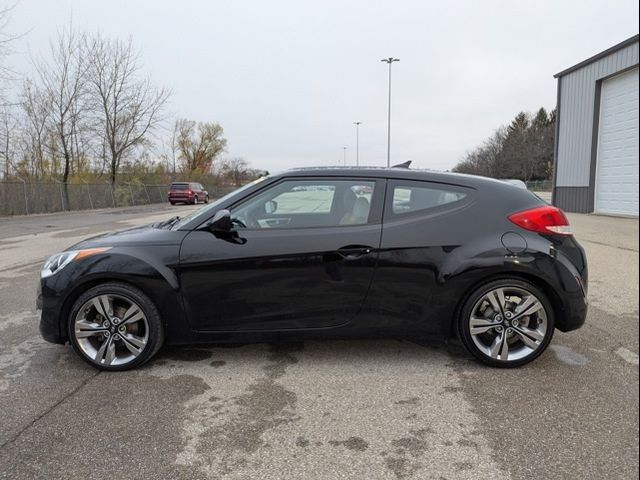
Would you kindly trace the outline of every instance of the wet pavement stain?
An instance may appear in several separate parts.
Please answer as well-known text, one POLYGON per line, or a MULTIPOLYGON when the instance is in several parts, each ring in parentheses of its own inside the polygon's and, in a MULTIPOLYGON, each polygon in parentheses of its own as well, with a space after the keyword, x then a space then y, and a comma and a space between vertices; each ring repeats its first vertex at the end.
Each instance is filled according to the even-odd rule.
POLYGON ((455 466, 456 470, 461 471, 470 470, 474 468, 473 464, 469 462, 458 462, 454 463, 454 468, 455 466))
POLYGON ((168 358, 177 361, 196 362, 208 359, 212 357, 213 353, 212 351, 203 349, 197 349, 181 348, 175 347, 177 348, 166 348, 157 359, 168 358))
MULTIPOLYGON (((277 380, 285 374, 288 367, 299 362, 294 353, 304 350, 303 343, 298 344, 278 344, 269 346, 268 363, 261 368, 265 375, 246 387, 245 392, 225 400, 216 398, 216 405, 209 404, 206 408, 210 420, 219 416, 223 411, 225 420, 200 432, 195 439, 195 451, 183 458, 179 463, 195 463, 204 473, 213 474, 228 475, 248 465, 250 455, 262 448, 269 447, 263 439, 264 433, 281 425, 297 421, 295 410, 297 398, 295 393, 278 384, 277 380)), ((296 444, 303 447, 309 444, 307 439, 298 439, 296 444)), ((204 408, 202 404, 196 408, 204 408)))
POLYGON ((350 450, 362 452, 368 449, 369 445, 365 440, 359 437, 350 437, 346 440, 342 441, 337 441, 335 440, 329 441, 329 444, 333 446, 343 446, 350 450))
POLYGON ((300 447, 304 447, 302 448, 309 446, 310 442, 305 438, 301 436, 296 439, 296 446, 300 447))
POLYGON ((404 479, 412 476, 425 466, 418 459, 423 457, 429 449, 429 444, 427 437, 436 433, 429 427, 409 431, 407 436, 397 439, 392 440, 391 444, 395 449, 392 455, 387 455, 386 451, 381 454, 384 458, 386 467, 399 479, 404 479))
POLYGON ((420 467, 410 465, 407 459, 402 457, 392 457, 390 456, 385 458, 385 464, 388 470, 389 470, 394 474, 397 479, 404 479, 409 477, 413 475, 420 467))
POLYGON ((478 444, 475 442, 471 440, 463 439, 461 439, 456 442, 459 446, 468 447, 478 448, 478 444))

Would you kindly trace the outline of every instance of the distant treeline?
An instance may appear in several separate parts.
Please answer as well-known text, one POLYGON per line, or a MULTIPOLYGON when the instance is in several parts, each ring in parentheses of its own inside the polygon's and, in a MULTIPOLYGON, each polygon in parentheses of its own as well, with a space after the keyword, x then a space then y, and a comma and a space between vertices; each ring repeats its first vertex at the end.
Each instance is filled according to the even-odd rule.
POLYGON ((556 113, 555 109, 548 113, 544 108, 540 108, 534 115, 526 112, 520 112, 508 126, 499 128, 480 146, 466 154, 465 158, 454 167, 452 171, 486 176, 496 178, 506 178, 519 179, 525 181, 551 179, 553 164, 556 113))

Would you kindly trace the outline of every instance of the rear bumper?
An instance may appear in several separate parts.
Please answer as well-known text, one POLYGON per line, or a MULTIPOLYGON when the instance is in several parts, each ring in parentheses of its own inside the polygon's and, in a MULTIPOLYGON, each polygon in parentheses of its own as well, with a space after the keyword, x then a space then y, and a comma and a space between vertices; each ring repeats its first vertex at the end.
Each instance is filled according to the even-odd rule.
POLYGON ((585 322, 588 310, 588 303, 586 298, 581 295, 572 295, 564 300, 563 314, 561 318, 556 319, 556 328, 561 331, 564 332, 575 330, 583 326, 585 322))
POLYGON ((557 290, 561 297, 560 302, 562 306, 561 318, 556 318, 556 327, 561 331, 565 332, 575 330, 581 327, 585 322, 588 310, 588 271, 586 255, 581 245, 574 238, 570 238, 556 245, 555 256, 556 262, 555 269, 558 283, 557 290))
POLYGON ((171 202, 189 202, 193 201, 194 197, 194 195, 169 195, 167 199, 171 202))

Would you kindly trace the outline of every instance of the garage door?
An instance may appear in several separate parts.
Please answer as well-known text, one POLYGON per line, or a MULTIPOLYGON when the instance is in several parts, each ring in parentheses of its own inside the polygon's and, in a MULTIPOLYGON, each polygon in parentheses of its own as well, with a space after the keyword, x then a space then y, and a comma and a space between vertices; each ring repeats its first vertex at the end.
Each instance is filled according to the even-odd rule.
POLYGON ((639 198, 638 194, 639 182, 639 77, 638 68, 634 69, 602 82, 600 116, 595 209, 596 213, 639 216, 639 198))

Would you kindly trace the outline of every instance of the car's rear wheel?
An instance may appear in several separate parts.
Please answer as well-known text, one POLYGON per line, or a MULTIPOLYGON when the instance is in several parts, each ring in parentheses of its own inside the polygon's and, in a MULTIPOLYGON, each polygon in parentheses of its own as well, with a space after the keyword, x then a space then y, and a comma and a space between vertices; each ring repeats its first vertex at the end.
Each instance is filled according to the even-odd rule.
POLYGON ((198 198, 197 196, 194 196, 193 204, 196 205, 199 203, 198 198))
POLYGON ((127 370, 141 365, 150 359, 163 344, 164 336, 160 316, 153 302, 140 290, 127 284, 111 282, 93 287, 79 297, 72 307, 68 324, 68 333, 71 344, 80 357, 92 366, 101 370, 127 370))
POLYGON ((517 367, 533 361, 547 348, 553 336, 555 323, 553 309, 547 297, 541 290, 531 283, 520 279, 509 278, 494 281, 479 287, 466 300, 461 310, 458 325, 461 340, 470 353, 484 363, 496 367, 517 367))
POLYGON ((209 203, 209 197, 208 194, 205 198, 205 199, 204 203, 207 204, 209 203))

